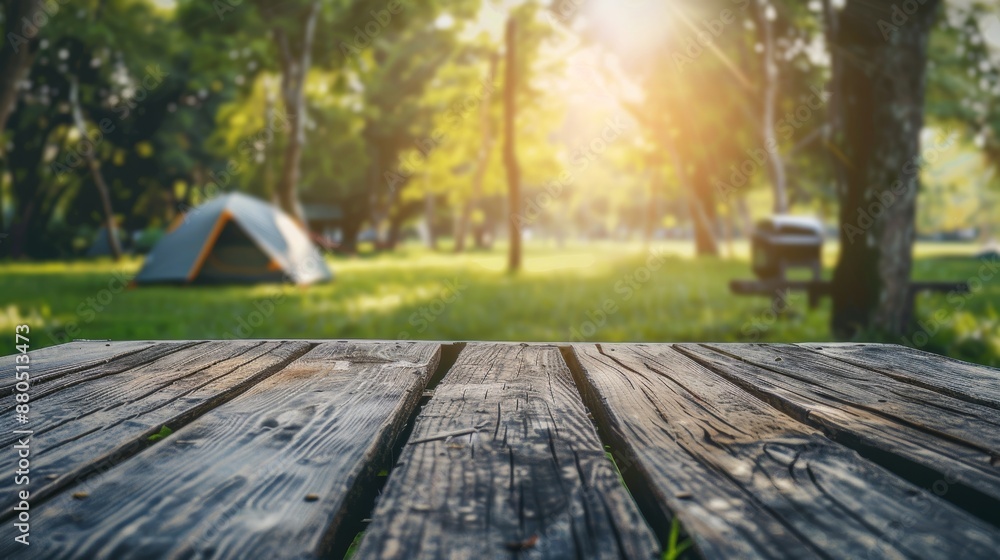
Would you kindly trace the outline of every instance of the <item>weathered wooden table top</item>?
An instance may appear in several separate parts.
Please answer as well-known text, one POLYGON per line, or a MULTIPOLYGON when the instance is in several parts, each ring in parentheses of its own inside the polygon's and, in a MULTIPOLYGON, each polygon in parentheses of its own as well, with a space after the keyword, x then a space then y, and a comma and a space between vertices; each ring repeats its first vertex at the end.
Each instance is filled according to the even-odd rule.
POLYGON ((674 518, 693 543, 688 558, 998 558, 1000 537, 1000 372, 893 345, 581 344, 292 341, 76 342, 30 352, 30 412, 20 424, 15 409, 15 356, 0 357, 4 430, 0 460, 4 558, 341 558, 354 541, 354 558, 657 558, 667 547, 674 518), (18 492, 29 490, 30 546, 15 542, 18 492), (13 476, 27 442, 30 483, 13 476))

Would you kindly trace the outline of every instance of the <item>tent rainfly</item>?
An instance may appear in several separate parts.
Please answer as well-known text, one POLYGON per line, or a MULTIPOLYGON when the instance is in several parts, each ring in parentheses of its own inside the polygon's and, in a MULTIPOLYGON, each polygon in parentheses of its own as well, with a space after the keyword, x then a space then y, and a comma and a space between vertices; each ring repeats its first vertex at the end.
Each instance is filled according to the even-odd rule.
POLYGON ((332 280, 332 275, 323 258, 300 225, 287 215, 273 206, 253 197, 239 193, 230 193, 210 200, 181 217, 151 251, 135 280, 136 284, 165 283, 239 283, 290 281, 299 285, 332 280))
MULTIPOLYGON (((99 227, 99 229, 93 241, 86 254, 87 257, 95 257, 108 256, 112 255, 109 232, 106 226, 99 227)), ((127 249, 127 237, 122 229, 116 229, 117 237, 119 242, 119 246, 124 253, 127 249)))

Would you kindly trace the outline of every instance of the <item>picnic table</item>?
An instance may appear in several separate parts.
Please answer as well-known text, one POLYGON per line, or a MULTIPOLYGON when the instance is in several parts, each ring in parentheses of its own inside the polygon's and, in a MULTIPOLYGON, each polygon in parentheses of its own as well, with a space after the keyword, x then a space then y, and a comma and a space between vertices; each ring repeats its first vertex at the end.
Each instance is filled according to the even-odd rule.
POLYGON ((15 356, 2 357, 3 452, 0 456, 0 494, 5 500, 0 558, 342 558, 352 544, 355 558, 657 558, 679 528, 675 542, 691 541, 688 558, 997 558, 1000 537, 1000 371, 889 344, 576 344, 314 340, 232 340, 228 341, 77 341, 31 352, 31 405, 25 423, 18 423, 13 403, 15 356), (18 491, 29 490, 30 546, 17 543, 18 491), (24 445, 30 446, 30 484, 19 486, 14 475, 24 445))

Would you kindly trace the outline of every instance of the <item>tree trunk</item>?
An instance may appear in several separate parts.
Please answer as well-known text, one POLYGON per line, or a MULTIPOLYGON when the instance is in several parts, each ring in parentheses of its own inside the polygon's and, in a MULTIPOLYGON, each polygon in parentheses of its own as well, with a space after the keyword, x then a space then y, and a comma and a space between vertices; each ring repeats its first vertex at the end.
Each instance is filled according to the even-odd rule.
POLYGON ((740 232, 743 238, 748 238, 751 233, 752 233, 754 225, 745 196, 737 196, 737 210, 740 220, 740 232))
POLYGON ((286 32, 280 27, 275 28, 274 33, 281 52, 282 70, 282 96, 290 123, 288 142, 285 151, 282 171, 277 190, 277 197, 281 208, 301 224, 306 224, 298 195, 298 183, 300 176, 301 157, 306 140, 305 134, 306 104, 304 84, 311 65, 311 54, 320 5, 318 0, 314 0, 310 5, 303 22, 303 33, 299 52, 295 53, 290 45, 286 32))
POLYGON ((648 247, 653 239, 657 215, 656 194, 658 190, 651 177, 649 180, 649 198, 646 206, 644 219, 642 236, 644 246, 648 247))
POLYGON ((783 214, 788 212, 788 204, 785 165, 778 148, 778 143, 775 131, 775 113, 779 82, 779 70, 774 45, 774 21, 769 18, 769 11, 775 14, 775 8, 766 2, 758 1, 759 13, 759 20, 763 31, 764 57, 764 67, 765 87, 764 92, 763 139, 766 153, 768 158, 774 198, 773 203, 773 211, 777 214, 783 214))
MULTIPOLYGON (((4 4, 4 43, 0 48, 0 134, 5 130, 7 121, 16 106, 19 82, 23 79, 33 63, 39 42, 39 33, 30 38, 22 35, 22 17, 31 20, 32 10, 36 3, 31 0, 6 0, 4 4), (28 42, 21 42, 22 37, 28 42)), ((0 145, 0 152, 5 151, 0 145)))
POLYGON ((519 215, 521 210, 520 187, 520 172, 516 154, 515 133, 517 82, 517 55, 516 48, 517 22, 512 17, 507 20, 505 44, 506 42, 504 95, 504 130, 505 138, 503 154, 509 192, 509 244, 508 267, 509 272, 519 271, 522 262, 521 231, 515 217, 519 215))
POLYGON ((688 195, 689 211, 693 227, 696 255, 701 256, 713 256, 718 254, 718 250, 714 230, 714 200, 712 187, 707 183, 707 178, 702 179, 692 178, 687 171, 672 139, 667 135, 663 135, 663 141, 669 152, 682 188, 688 195))
POLYGON ((426 233, 426 243, 428 248, 434 251, 438 250, 437 238, 434 226, 435 204, 435 195, 428 191, 425 195, 424 208, 424 218, 426 233))
MULTIPOLYGON (((274 151, 273 147, 275 143, 272 141, 264 145, 264 164, 263 175, 262 196, 266 199, 275 196, 274 173, 274 151)), ((264 122, 269 125, 275 121, 275 108, 276 94, 273 79, 269 76, 264 80, 265 96, 264 122)))
MULTIPOLYGON (((117 262, 121 257, 121 249, 117 233, 117 227, 111 202, 109 189, 105 181, 100 168, 100 163, 96 156, 97 145, 86 151, 85 156, 88 168, 99 194, 104 215, 108 239, 113 259, 117 262)), ((70 74, 68 78, 70 83, 69 98, 73 120, 82 138, 88 138, 88 133, 79 97, 79 82, 76 74, 70 74)))
POLYGON ((0 168, 0 245, 8 237, 8 233, 6 233, 6 226, 4 216, 5 216, 4 199, 4 190, 6 170, 4 168, 0 168))
POLYGON ((26 204, 19 204, 11 228, 10 243, 8 254, 11 258, 15 259, 20 258, 26 255, 29 224, 30 224, 34 213, 35 201, 33 198, 28 200, 26 204))
POLYGON ((340 249, 343 253, 352 254, 357 252, 358 238, 363 220, 342 221, 341 227, 342 237, 340 245, 340 249))
POLYGON ((389 224, 386 241, 383 248, 389 251, 394 251, 401 239, 402 227, 404 221, 402 216, 398 214, 390 215, 389 224))
POLYGON ((701 256, 718 256, 718 245, 715 232, 716 220, 715 203, 712 189, 708 182, 707 178, 702 179, 696 178, 694 182, 694 189, 689 192, 689 202, 694 232, 696 255, 701 256))
POLYGON ((834 275, 832 329, 837 336, 849 337, 865 329, 895 336, 903 335, 912 323, 912 297, 909 287, 915 226, 916 201, 919 185, 919 136, 922 128, 927 44, 938 1, 927 0, 902 24, 883 36, 883 29, 893 21, 890 0, 863 3, 850 0, 840 15, 841 20, 830 46, 835 65, 833 98, 841 98, 842 126, 839 139, 843 182, 838 185, 841 254, 834 275))
MULTIPOLYGON (((476 162, 476 167, 473 178, 471 196, 464 204, 456 226, 454 249, 456 253, 464 251, 471 213, 479 206, 482 193, 482 186, 493 144, 493 139, 490 115, 491 88, 485 88, 480 104, 480 121, 481 143, 476 162)), ((497 53, 492 53, 487 78, 492 83, 494 79, 499 58, 497 53)))
POLYGON ((735 218, 736 209, 732 199, 731 198, 725 201, 726 207, 726 215, 723 223, 725 230, 725 235, 727 247, 727 252, 728 258, 732 259, 736 257, 734 243, 736 232, 736 216, 735 218))
POLYGON ((709 181, 707 169, 696 168, 694 173, 689 173, 684 161, 681 157, 674 140, 669 132, 661 131, 658 138, 660 142, 667 150, 682 190, 688 194, 689 213, 692 221, 696 253, 699 256, 713 256, 718 255, 718 250, 715 232, 715 205, 714 190, 709 181))
POLYGON ((658 159, 654 156, 646 157, 647 169, 646 177, 648 189, 648 198, 645 210, 643 234, 644 245, 648 247, 652 241, 659 216, 659 207, 658 203, 659 197, 662 187, 662 178, 658 159))

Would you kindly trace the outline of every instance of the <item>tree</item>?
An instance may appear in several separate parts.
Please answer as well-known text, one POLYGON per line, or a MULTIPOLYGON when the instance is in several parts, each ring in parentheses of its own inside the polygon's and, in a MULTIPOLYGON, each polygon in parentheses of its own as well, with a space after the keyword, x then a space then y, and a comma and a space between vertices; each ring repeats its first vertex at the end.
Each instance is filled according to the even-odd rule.
POLYGON ((73 239, 82 228, 115 221, 107 200, 128 209, 161 184, 160 169, 149 161, 149 141, 162 124, 168 106, 176 101, 179 91, 171 77, 175 40, 174 30, 149 5, 128 0, 105 0, 74 11, 64 10, 48 20, 31 70, 31 79, 20 89, 18 106, 8 120, 11 150, 5 163, 9 173, 10 197, 15 208, 10 243, 1 247, 9 256, 54 257, 70 255, 73 239), (98 181, 91 164, 112 159, 112 165, 102 166, 100 175, 109 198, 92 195, 88 183, 98 181), (105 12, 117 14, 113 17, 101 17, 105 12))
POLYGON ((515 272, 521 268, 522 257, 520 226, 514 222, 513 216, 518 214, 521 208, 520 191, 520 169, 517 161, 515 127, 517 108, 518 65, 517 60, 517 21, 513 16, 507 20, 505 35, 505 70, 503 98, 504 104, 504 140, 503 157, 508 185, 509 208, 512 218, 509 224, 509 238, 508 271, 515 272))
POLYGON ((833 280, 833 304, 832 327, 835 334, 846 337, 868 329, 901 336, 910 325, 913 311, 910 281, 916 200, 919 187, 920 132, 923 126, 925 73, 930 32, 939 1, 927 0, 901 22, 895 19, 892 1, 868 2, 849 0, 841 12, 827 5, 828 39, 833 61, 831 88, 833 97, 841 99, 835 119, 834 142, 844 158, 837 160, 841 250, 833 280))
MULTIPOLYGON (((472 194, 462 205, 462 207, 455 233, 455 252, 463 252, 471 216, 473 209, 477 209, 482 196, 484 176, 487 170, 490 156, 494 142, 490 110, 491 108, 492 89, 484 91, 483 99, 479 100, 480 105, 479 114, 479 132, 481 137, 479 150, 476 155, 474 174, 472 180, 472 194)), ((499 57, 495 52, 490 57, 489 69, 486 78, 491 83, 494 79, 499 57)))
MULTIPOLYGON (((93 150, 87 150, 84 155, 86 162, 99 196, 104 216, 104 223, 113 259, 117 262, 121 257, 121 248, 118 237, 117 226, 111 201, 109 189, 102 173, 100 163, 94 155, 93 150)), ((80 101, 79 86, 79 78, 74 74, 70 74, 69 79, 70 84, 69 99, 74 124, 82 137, 87 137, 88 130, 86 121, 80 101)))
POLYGON ((307 74, 312 66, 312 53, 317 22, 320 10, 320 0, 311 0, 294 20, 296 25, 291 30, 284 25, 276 24, 273 33, 280 50, 280 65, 282 73, 281 94, 291 123, 284 155, 283 167, 277 187, 277 195, 279 206, 301 224, 305 225, 305 219, 299 199, 298 190, 302 153, 305 142, 306 107, 304 86, 307 74), (290 33, 299 38, 295 41, 289 38, 290 33))
MULTIPOLYGON (((758 0, 758 19, 763 38, 764 73, 763 140, 765 146, 778 146, 778 140, 775 128, 776 110, 779 82, 779 71, 774 34, 775 21, 777 17, 777 10, 765 0, 758 0)), ((789 212, 785 170, 785 164, 778 149, 767 150, 769 167, 774 195, 773 210, 777 215, 789 212)))
POLYGON ((0 49, 0 135, 5 130, 8 119, 16 104, 19 84, 26 75, 35 58, 39 43, 39 30, 31 25, 32 17, 40 8, 38 4, 32 0, 3 0, 3 18, 4 24, 3 35, 4 41, 0 49))

